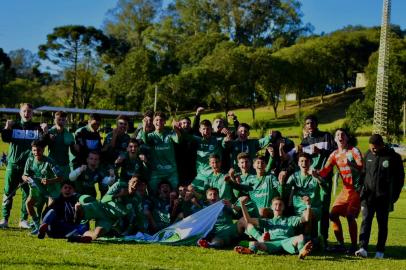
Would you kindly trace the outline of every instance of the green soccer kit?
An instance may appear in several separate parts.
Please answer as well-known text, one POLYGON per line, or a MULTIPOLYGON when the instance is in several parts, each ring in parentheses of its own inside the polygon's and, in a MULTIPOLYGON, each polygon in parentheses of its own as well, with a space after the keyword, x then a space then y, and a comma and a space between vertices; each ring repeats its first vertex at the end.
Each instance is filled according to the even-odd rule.
POLYGON ((68 179, 70 171, 70 162, 69 155, 70 147, 75 144, 75 140, 73 134, 69 132, 65 127, 62 132, 58 132, 57 128, 54 125, 49 131, 49 135, 53 136, 53 139, 50 139, 48 143, 48 149, 49 153, 48 156, 56 163, 63 173, 64 179, 68 179))
POLYGON ((46 185, 42 184, 41 181, 43 179, 52 179, 58 177, 62 177, 63 173, 55 163, 54 161, 44 155, 40 161, 36 160, 34 156, 30 156, 27 160, 25 166, 23 175, 33 178, 34 183, 30 185, 30 197, 33 198, 38 205, 42 205, 46 202, 48 198, 57 198, 60 194, 61 183, 54 183, 46 185))
POLYGON ((178 182, 177 168, 174 150, 174 143, 178 143, 179 139, 177 133, 166 130, 164 132, 160 133, 156 131, 147 134, 143 133, 142 138, 144 142, 150 147, 150 159, 151 169, 149 185, 152 191, 155 192, 157 191, 158 185, 163 179, 169 181, 173 189, 177 188, 178 182))
POLYGON ((120 180, 122 181, 126 181, 128 182, 131 178, 131 177, 135 175, 139 175, 142 179, 146 180, 146 168, 142 161, 136 156, 135 158, 131 159, 128 153, 129 152, 124 152, 120 154, 120 157, 123 158, 123 162, 120 165, 121 169, 120 170, 120 180))
MULTIPOLYGON (((284 250, 289 253, 292 254, 298 253, 304 245, 304 241, 300 241, 295 247, 294 243, 295 237, 295 229, 301 225, 301 217, 296 216, 288 217, 284 217, 278 216, 271 219, 259 219, 259 226, 258 226, 261 230, 268 231, 270 235, 270 241, 263 242, 267 248, 267 252, 271 254, 284 250)), ((247 234, 255 239, 260 242, 262 242, 262 233, 256 228, 250 228, 246 230, 247 234)), ((254 246, 250 246, 251 249, 255 250, 254 246)))
POLYGON ((243 152, 248 154, 252 161, 255 157, 258 151, 267 146, 271 141, 272 137, 271 136, 267 136, 261 139, 248 139, 244 141, 239 140, 239 139, 231 141, 223 141, 223 147, 231 150, 231 167, 232 167, 237 171, 239 171, 237 156, 239 154, 243 152))
POLYGON ((260 177, 256 176, 252 176, 247 179, 247 184, 251 186, 253 190, 249 191, 249 195, 250 199, 254 202, 258 209, 263 208, 270 208, 272 204, 272 199, 280 195, 276 186, 277 180, 275 176, 271 174, 267 175, 261 176, 260 177))
MULTIPOLYGON (((30 154, 31 150, 31 142, 42 138, 43 134, 40 125, 30 121, 26 122, 22 121, 14 123, 11 129, 4 129, 1 131, 1 135, 3 142, 9 143, 7 159, 8 161, 4 179, 4 197, 10 196, 17 187, 22 180, 21 178, 23 174, 26 161, 30 154)), ((21 186, 22 192, 21 220, 27 220, 28 216, 25 203, 29 193, 29 189, 28 185, 21 186)), ((11 198, 2 204, 2 211, 3 219, 8 220, 9 218, 13 200, 12 196, 11 198)))
POLYGON ((303 212, 307 206, 302 199, 303 196, 309 196, 310 200, 312 212, 314 213, 318 220, 320 220, 321 210, 322 206, 321 197, 323 186, 319 184, 318 180, 311 175, 302 175, 299 170, 289 177, 289 178, 283 190, 287 193, 290 193, 289 197, 291 198, 294 211, 297 216, 301 216, 303 212))
POLYGON ((92 197, 87 195, 81 196, 79 200, 82 206, 84 214, 84 219, 89 220, 95 219, 96 223, 96 227, 102 227, 105 234, 113 229, 120 233, 127 229, 120 226, 122 219, 127 218, 130 220, 134 217, 142 217, 142 209, 141 198, 136 194, 117 197, 115 195, 119 194, 122 189, 128 190, 128 183, 124 182, 117 182, 112 185, 100 201, 98 201, 92 197))

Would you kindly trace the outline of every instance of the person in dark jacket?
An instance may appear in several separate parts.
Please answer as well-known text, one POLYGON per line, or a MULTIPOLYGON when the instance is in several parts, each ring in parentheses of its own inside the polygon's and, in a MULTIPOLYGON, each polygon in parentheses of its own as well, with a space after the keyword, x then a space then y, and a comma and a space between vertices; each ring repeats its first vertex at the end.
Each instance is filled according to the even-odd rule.
POLYGON ((378 222, 378 238, 375 258, 383 258, 384 254, 388 231, 388 220, 389 212, 394 210, 394 204, 399 198, 404 182, 404 170, 401 157, 392 149, 386 146, 381 135, 375 134, 369 138, 369 149, 365 155, 365 174, 364 183, 361 191, 362 221, 359 239, 360 245, 360 249, 354 253, 356 256, 367 257, 367 252, 371 229, 372 220, 375 214, 378 222))
POLYGON ((47 208, 44 213, 46 213, 44 217, 41 225, 39 229, 38 238, 43 239, 47 233, 47 235, 52 238, 65 238, 67 234, 71 233, 74 229, 79 231, 76 233, 82 233, 87 230, 87 225, 83 224, 75 224, 74 220, 75 214, 75 204, 78 202, 79 196, 75 191, 73 183, 69 181, 62 182, 61 192, 60 196, 54 200, 47 208))

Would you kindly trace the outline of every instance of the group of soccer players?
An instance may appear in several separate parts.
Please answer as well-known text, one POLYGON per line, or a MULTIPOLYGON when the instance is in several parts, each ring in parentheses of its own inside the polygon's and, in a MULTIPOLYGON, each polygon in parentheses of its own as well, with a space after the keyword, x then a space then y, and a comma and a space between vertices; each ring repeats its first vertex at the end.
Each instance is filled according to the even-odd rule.
POLYGON ((67 237, 69 241, 89 242, 103 236, 123 236, 144 232, 152 234, 222 199, 224 207, 212 231, 204 238, 198 240, 197 246, 219 248, 233 246, 235 251, 242 254, 287 252, 305 258, 315 245, 327 251, 347 252, 366 258, 372 217, 376 211, 380 229, 386 227, 379 238, 376 257, 382 257, 387 235, 387 214, 398 198, 404 181, 403 165, 400 157, 384 145, 382 137, 374 134, 370 139, 370 148, 366 165, 359 150, 350 143, 350 135, 343 129, 337 129, 334 135, 319 130, 316 116, 306 116, 302 142, 297 146, 278 131, 271 131, 260 139, 249 138, 250 128, 248 124, 239 122, 232 111, 228 115, 233 124, 232 129, 224 119, 200 120, 203 108, 198 108, 193 122, 187 117, 172 122, 172 129, 165 126, 167 119, 163 112, 146 112, 141 125, 132 135, 127 133, 129 117, 119 115, 114 129, 103 140, 99 131, 101 116, 94 114, 90 116, 87 125, 71 133, 66 129, 67 113, 55 112, 54 124, 49 130, 47 124, 32 123, 33 106, 25 102, 20 108, 21 121, 17 122, 8 120, 1 133, 3 141, 10 144, 8 154, 0 227, 7 228, 14 194, 19 187, 23 191, 20 228, 29 228, 40 238, 48 237, 62 238, 67 237), (334 166, 342 178, 343 187, 330 210, 334 166), (351 241, 349 249, 345 246, 340 216, 347 218, 351 241), (364 197, 367 210, 363 215, 359 249, 357 220, 364 197), (329 247, 327 240, 330 220, 338 243, 329 247), (89 220, 95 220, 95 227, 89 228, 89 220), (375 201, 384 199, 384 207, 375 201), (30 216, 33 223, 27 223, 30 216), (47 147, 48 155, 43 154, 47 147))

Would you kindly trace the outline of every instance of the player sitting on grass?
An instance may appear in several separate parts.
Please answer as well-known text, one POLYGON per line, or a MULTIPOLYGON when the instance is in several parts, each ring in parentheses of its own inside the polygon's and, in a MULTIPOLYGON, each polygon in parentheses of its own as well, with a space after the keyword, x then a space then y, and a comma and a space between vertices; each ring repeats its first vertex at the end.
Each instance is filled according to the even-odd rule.
POLYGON ((87 226, 83 225, 78 225, 74 223, 75 205, 78 202, 79 196, 75 191, 74 187, 72 182, 68 181, 64 181, 61 188, 59 197, 53 200, 53 201, 47 208, 45 216, 43 218, 41 226, 39 228, 38 238, 43 239, 47 233, 47 235, 52 238, 65 238, 67 234, 75 230, 80 233, 85 232, 82 230, 87 230, 87 226))
POLYGON ((322 176, 327 176, 335 166, 337 167, 343 180, 343 188, 337 197, 330 212, 330 218, 335 235, 339 246, 331 247, 330 251, 345 251, 344 240, 341 222, 339 217, 342 216, 347 218, 351 242, 351 247, 348 253, 353 255, 357 249, 357 225, 356 218, 357 218, 361 208, 360 197, 359 193, 361 189, 361 177, 363 165, 362 156, 359 150, 355 147, 349 145, 349 137, 346 131, 342 129, 338 129, 335 133, 335 142, 337 143, 338 149, 331 154, 324 168, 318 173, 322 176))
POLYGON ((154 233, 169 226, 176 218, 176 214, 178 210, 176 209, 178 205, 174 205, 174 201, 177 197, 177 192, 171 192, 171 184, 167 180, 162 180, 158 185, 158 189, 157 196, 152 197, 145 203, 144 208, 144 214, 148 220, 150 233, 154 233))
POLYGON ((111 186, 107 192, 99 202, 94 197, 87 195, 83 195, 79 198, 79 202, 75 206, 75 221, 86 220, 90 220, 94 219, 96 223, 94 230, 86 231, 82 236, 74 235, 68 237, 68 241, 73 242, 82 242, 87 243, 101 236, 111 234, 119 235, 123 232, 129 229, 127 228, 123 228, 120 221, 124 218, 131 220, 133 215, 141 217, 142 213, 141 199, 137 193, 137 186, 141 181, 137 176, 133 176, 128 183, 124 182, 117 182, 111 186))
POLYGON ((82 195, 89 195, 96 198, 97 194, 96 192, 95 185, 97 182, 100 185, 108 186, 114 183, 115 177, 114 170, 112 169, 109 170, 109 175, 105 176, 104 172, 102 170, 99 166, 100 162, 100 154, 97 152, 89 152, 88 156, 86 161, 88 165, 82 165, 74 170, 69 174, 69 179, 74 182, 75 188, 78 193, 82 195))
POLYGON ((311 210, 310 205, 310 199, 307 197, 306 201, 307 205, 306 209, 301 217, 295 216, 287 217, 283 217, 284 203, 281 198, 277 197, 272 200, 273 219, 263 219, 251 218, 245 205, 249 198, 245 196, 240 198, 241 205, 243 214, 243 218, 239 222, 245 229, 246 234, 255 239, 256 241, 249 242, 249 247, 236 246, 234 250, 241 254, 253 254, 260 250, 271 254, 279 252, 283 250, 291 254, 299 253, 299 258, 303 259, 312 251, 312 242, 310 241, 306 242, 304 234, 295 235, 295 229, 302 224, 308 222, 311 210), (262 234, 260 231, 262 229, 266 232, 262 234))
MULTIPOLYGON (((223 210, 218 217, 213 229, 206 237, 198 240, 197 245, 203 248, 219 248, 231 245, 234 240, 243 233, 243 229, 238 227, 236 222, 235 224, 232 219, 233 213, 233 206, 228 200, 223 200, 224 206, 223 210)), ((209 188, 206 192, 206 198, 207 206, 214 204, 220 200, 218 188, 209 188)))

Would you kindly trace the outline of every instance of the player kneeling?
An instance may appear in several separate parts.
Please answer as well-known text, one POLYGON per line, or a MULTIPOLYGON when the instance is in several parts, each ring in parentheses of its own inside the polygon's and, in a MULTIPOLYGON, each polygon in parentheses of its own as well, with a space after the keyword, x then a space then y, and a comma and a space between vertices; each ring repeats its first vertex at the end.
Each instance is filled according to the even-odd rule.
POLYGON ((269 253, 275 253, 283 250, 291 254, 299 253, 299 258, 303 259, 312 251, 312 242, 310 241, 306 242, 304 234, 294 235, 295 228, 304 223, 308 222, 311 210, 310 207, 310 201, 307 197, 307 208, 301 217, 296 216, 288 217, 283 217, 284 204, 281 198, 277 197, 272 200, 273 219, 265 219, 251 218, 245 205, 249 198, 245 196, 240 198, 241 206, 243 214, 243 218, 239 222, 245 229, 246 234, 257 240, 255 241, 251 241, 248 248, 240 246, 237 246, 233 249, 240 254, 254 254, 258 250, 259 250, 269 253), (260 233, 259 228, 265 230, 264 234, 260 233))

